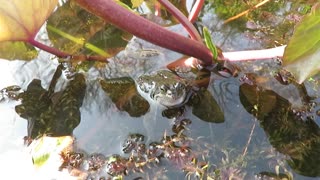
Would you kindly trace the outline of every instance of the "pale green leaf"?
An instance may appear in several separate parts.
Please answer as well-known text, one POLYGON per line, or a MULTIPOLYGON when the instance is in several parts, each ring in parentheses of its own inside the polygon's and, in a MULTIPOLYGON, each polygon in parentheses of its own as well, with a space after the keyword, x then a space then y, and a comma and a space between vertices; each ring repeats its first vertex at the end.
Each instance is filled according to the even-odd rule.
POLYGON ((288 45, 285 50, 284 56, 283 63, 286 69, 292 73, 296 78, 299 83, 301 83, 306 79, 311 76, 319 72, 320 66, 320 4, 316 4, 312 9, 311 13, 305 16, 302 20, 296 27, 295 31, 288 45))
POLYGON ((9 42, 0 42, 0 58, 10 60, 31 60, 37 57, 38 53, 38 51, 32 46, 23 42, 11 42, 7 41, 9 42))
POLYGON ((58 2, 58 0, 0 0, 0 41, 25 41, 29 39, 34 37, 40 28, 51 13, 54 9, 58 2))
POLYGON ((216 62, 217 60, 218 55, 218 51, 216 47, 212 41, 211 36, 208 29, 205 27, 204 26, 203 31, 204 39, 207 47, 209 48, 213 55, 213 61, 216 62))

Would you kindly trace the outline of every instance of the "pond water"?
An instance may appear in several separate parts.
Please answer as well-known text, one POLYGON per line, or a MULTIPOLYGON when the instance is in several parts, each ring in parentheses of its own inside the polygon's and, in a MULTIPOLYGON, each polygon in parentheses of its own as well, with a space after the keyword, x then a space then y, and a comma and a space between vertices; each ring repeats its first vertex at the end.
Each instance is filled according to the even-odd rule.
MULTIPOLYGON (((167 112, 175 118, 169 118, 164 108, 153 102, 147 102, 140 99, 131 82, 141 75, 165 68, 167 64, 183 56, 153 45, 134 37, 129 43, 126 49, 113 58, 105 68, 92 68, 85 74, 85 86, 80 87, 78 92, 85 89, 84 97, 78 94, 74 95, 70 89, 76 89, 79 82, 75 80, 75 88, 67 78, 68 72, 64 71, 53 88, 56 92, 63 92, 59 99, 48 106, 61 114, 62 118, 45 111, 60 122, 54 122, 54 127, 71 126, 74 138, 74 152, 84 154, 83 163, 73 175, 80 179, 86 176, 95 179, 125 174, 124 179, 201 179, 316 179, 320 177, 320 158, 319 75, 299 86, 292 84, 284 85, 273 77, 281 68, 280 59, 272 59, 261 62, 248 62, 236 63, 240 70, 238 77, 223 78, 212 73, 207 90, 195 97, 201 102, 196 105, 185 105, 183 109, 167 112), (65 111, 62 107, 69 105, 69 98, 73 98, 76 105, 65 111), (209 120, 200 115, 201 111, 210 115, 209 120), (76 124, 69 125, 70 119, 75 118, 76 124), (223 118, 218 118, 219 112, 223 112, 223 118), (62 97, 64 93, 68 95, 65 101, 62 97), (139 150, 144 144, 147 150, 139 150)), ((291 2, 281 2, 274 15, 265 14, 267 20, 238 21, 231 24, 223 25, 223 18, 219 11, 219 6, 208 2, 200 21, 210 29, 214 42, 225 51, 267 48, 286 43, 292 32, 293 23, 278 29, 274 28, 287 23, 289 15, 295 7, 291 2)), ((0 104, 1 119, 0 156, 0 167, 5 170, 3 177, 13 177, 9 179, 31 178, 48 179, 72 179, 68 173, 63 173, 55 169, 38 170, 33 168, 30 154, 22 139, 31 131, 28 121, 18 115, 15 106, 25 102, 10 100, 6 97, 0 104)), ((0 60, 0 89, 13 85, 18 85, 24 90, 28 89, 33 79, 40 79, 44 91, 49 89, 59 63, 48 54, 41 52, 38 58, 30 62, 0 60)), ((40 101, 27 111, 36 113, 41 110, 41 94, 35 95, 40 101)), ((60 131, 51 129, 44 132, 60 133, 60 131)), ((181 31, 181 26, 171 28, 175 31, 181 31)), ((60 93, 50 94, 51 102, 53 95, 60 93)), ((33 113, 27 117, 34 118, 33 113)))

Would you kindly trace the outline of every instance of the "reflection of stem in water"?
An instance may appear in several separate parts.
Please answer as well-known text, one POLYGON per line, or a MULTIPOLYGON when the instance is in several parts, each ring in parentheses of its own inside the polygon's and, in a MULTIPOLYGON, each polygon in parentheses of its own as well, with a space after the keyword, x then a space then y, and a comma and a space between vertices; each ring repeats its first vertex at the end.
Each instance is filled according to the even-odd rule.
POLYGON ((255 129, 256 123, 256 119, 255 117, 254 122, 252 126, 248 140, 246 146, 245 146, 242 154, 242 158, 245 158, 243 157, 247 154, 247 150, 252 138, 253 133, 255 129))

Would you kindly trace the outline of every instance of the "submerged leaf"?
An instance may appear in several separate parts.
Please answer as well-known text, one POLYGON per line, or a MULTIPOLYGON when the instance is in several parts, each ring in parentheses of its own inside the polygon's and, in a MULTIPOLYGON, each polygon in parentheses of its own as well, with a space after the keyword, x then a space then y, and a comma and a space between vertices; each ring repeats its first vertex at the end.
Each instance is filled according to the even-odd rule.
POLYGON ((8 42, 0 42, 0 58, 11 60, 17 60, 15 59, 24 60, 31 60, 37 57, 38 53, 33 46, 27 44, 23 42, 12 42, 6 41, 8 42))
POLYGON ((293 36, 285 50, 283 62, 287 70, 294 74, 294 75, 300 84, 307 78, 315 74, 319 71, 320 67, 320 8, 320 4, 316 4, 313 8, 310 14, 305 16, 301 23, 297 25, 293 36))
POLYGON ((214 123, 223 123, 224 121, 224 114, 219 105, 208 90, 204 89, 201 89, 197 94, 199 99, 197 103, 193 103, 192 105, 193 105, 192 113, 199 118, 204 121, 214 123))
POLYGON ((57 9, 50 17, 47 24, 47 29, 49 38, 53 44, 53 46, 60 49, 60 50, 68 52, 72 54, 77 54, 77 53, 89 55, 97 55, 105 57, 110 57, 117 53, 125 47, 127 43, 127 40, 123 40, 132 38, 128 36, 126 32, 122 31, 107 23, 95 15, 88 12, 72 1, 68 1, 57 9))
POLYGON ((0 0, 0 42, 3 41, 27 40, 34 37, 40 28, 56 6, 58 2, 57 0, 29 0, 25 1, 17 0, 0 0))
POLYGON ((147 100, 144 99, 137 91, 134 80, 132 78, 128 77, 120 77, 122 78, 118 78, 101 80, 100 81, 101 86, 104 91, 111 99, 116 106, 120 111, 126 111, 130 116, 135 117, 139 117, 145 114, 149 110, 150 106, 147 100))

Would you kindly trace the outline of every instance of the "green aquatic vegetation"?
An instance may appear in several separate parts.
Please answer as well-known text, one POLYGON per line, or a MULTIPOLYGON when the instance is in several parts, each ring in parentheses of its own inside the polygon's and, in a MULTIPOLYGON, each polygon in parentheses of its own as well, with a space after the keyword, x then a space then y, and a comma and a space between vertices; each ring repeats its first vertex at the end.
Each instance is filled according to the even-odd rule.
POLYGON ((320 170, 318 165, 320 162, 319 154, 320 138, 320 130, 317 124, 308 115, 305 120, 293 112, 292 107, 288 100, 287 100, 270 90, 266 90, 260 91, 257 86, 251 86, 247 84, 240 85, 240 100, 248 112, 254 114, 260 122, 261 126, 267 134, 269 138, 269 142, 280 152, 289 156, 290 158, 288 161, 289 164, 295 171, 307 176, 312 176, 314 177, 319 176, 320 170), (253 110, 255 105, 258 109, 253 110))
POLYGON ((120 111, 124 111, 128 112, 130 116, 134 117, 138 117, 144 115, 148 111, 150 106, 148 102, 139 94, 135 86, 135 84, 134 80, 128 77, 122 77, 120 78, 110 79, 106 79, 100 80, 100 84, 102 88, 105 92, 111 99, 116 105, 116 106, 120 111))
POLYGON ((15 109, 20 116, 28 121, 28 138, 34 139, 43 136, 43 135, 56 136, 72 135, 73 130, 80 122, 80 112, 79 108, 82 106, 82 102, 85 94, 86 86, 84 75, 79 73, 75 74, 72 80, 68 83, 67 87, 63 91, 55 93, 53 92, 57 81, 61 74, 61 66, 59 66, 52 80, 48 91, 41 87, 41 80, 35 79, 29 84, 27 90, 19 95, 19 97, 22 101, 21 105, 17 105, 15 109))

